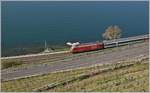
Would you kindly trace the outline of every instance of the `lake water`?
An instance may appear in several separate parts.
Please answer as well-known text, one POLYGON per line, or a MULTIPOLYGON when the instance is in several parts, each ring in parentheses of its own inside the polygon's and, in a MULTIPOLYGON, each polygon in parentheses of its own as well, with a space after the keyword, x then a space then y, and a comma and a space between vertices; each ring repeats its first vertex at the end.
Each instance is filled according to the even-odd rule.
POLYGON ((74 42, 78 41, 81 42, 91 42, 99 40, 103 40, 101 35, 109 25, 117 25, 121 28, 123 33, 121 37, 136 36, 134 35, 148 34, 149 19, 147 18, 149 17, 148 12, 149 12, 148 7, 148 1, 107 1, 108 2, 100 1, 89 1, 91 2, 86 1, 82 2, 80 1, 76 2, 70 1, 57 2, 47 1, 32 1, 28 2, 20 1, 22 2, 16 1, 3 1, 1 7, 2 17, 1 15, 2 21, 2 55, 5 55, 5 53, 11 50, 21 48, 27 48, 35 46, 44 46, 44 41, 46 40, 49 46, 54 45, 65 45, 65 43, 69 41, 74 42))

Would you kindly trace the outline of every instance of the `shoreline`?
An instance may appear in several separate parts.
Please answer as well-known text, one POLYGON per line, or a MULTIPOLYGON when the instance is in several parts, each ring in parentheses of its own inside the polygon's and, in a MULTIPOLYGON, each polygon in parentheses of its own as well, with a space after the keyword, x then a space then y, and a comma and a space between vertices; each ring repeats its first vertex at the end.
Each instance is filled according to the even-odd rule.
POLYGON ((3 59, 11 59, 15 58, 13 59, 18 58, 32 57, 39 56, 50 55, 55 54, 68 53, 70 51, 60 51, 58 52, 50 52, 46 53, 42 52, 44 53, 40 52, 42 53, 33 54, 29 54, 16 56, 2 57, 0 58, 3 59))
MULTIPOLYGON (((63 45, 51 45, 51 46, 46 44, 43 48, 43 46, 26 47, 14 48, 10 49, 12 48, 6 49, 8 48, 2 48, 2 57, 16 56, 25 55, 32 54, 36 54, 44 52, 46 50, 48 50, 52 52, 68 51, 69 51, 70 47, 71 46, 63 45)), ((117 39, 119 41, 110 40, 106 41, 108 40, 105 41, 105 40, 101 42, 105 44, 105 43, 107 44, 111 43, 109 44, 113 43, 117 43, 121 42, 119 43, 123 42, 121 43, 131 42, 135 42, 143 40, 145 41, 145 40, 149 39, 148 35, 142 35, 138 36, 125 38, 121 38, 117 39)))
MULTIPOLYGON (((46 49, 45 48, 40 46, 37 46, 33 47, 24 47, 20 48, 22 47, 18 48, 6 48, 4 49, 2 48, 1 52, 2 50, 1 54, 1 58, 5 57, 20 56, 26 55, 39 54, 44 53, 42 52, 46 49)), ((53 50, 53 52, 64 51, 69 50, 70 47, 69 47, 65 45, 52 45, 51 47, 53 50)), ((50 49, 49 45, 48 48, 50 49)))

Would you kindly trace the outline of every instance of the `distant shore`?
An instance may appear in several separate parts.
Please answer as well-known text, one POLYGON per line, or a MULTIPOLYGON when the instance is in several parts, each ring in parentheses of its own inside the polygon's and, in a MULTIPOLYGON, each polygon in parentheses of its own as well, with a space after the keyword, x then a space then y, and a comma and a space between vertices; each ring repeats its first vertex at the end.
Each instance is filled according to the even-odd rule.
MULTIPOLYGON (((15 56, 24 55, 31 54, 40 53, 44 51, 45 49, 45 48, 40 46, 37 46, 33 47, 22 47, 18 48, 20 47, 16 48, 2 48, 1 50, 2 54, 1 55, 2 57, 15 56)), ((52 51, 56 52, 57 51, 68 50, 69 48, 69 46, 63 45, 51 45, 53 46, 49 46, 47 47, 51 50, 52 48, 52 51)))

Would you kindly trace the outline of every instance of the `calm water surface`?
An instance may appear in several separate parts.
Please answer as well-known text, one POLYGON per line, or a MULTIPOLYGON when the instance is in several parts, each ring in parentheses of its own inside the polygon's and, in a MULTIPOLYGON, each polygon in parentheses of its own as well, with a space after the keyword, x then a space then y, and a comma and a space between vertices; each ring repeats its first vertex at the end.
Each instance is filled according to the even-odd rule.
MULTIPOLYGON (((99 40, 103 40, 101 35, 109 25, 118 25, 123 31, 123 37, 133 36, 137 35, 146 34, 148 33, 148 25, 149 27, 148 20, 148 2, 144 1, 137 2, 137 1, 132 2, 130 1, 118 2, 120 1, 114 2, 116 1, 108 2, 97 1, 85 2, 75 2, 71 1, 61 2, 56 2, 52 1, 46 2, 37 2, 32 1, 28 2, 21 2, 17 1, 9 2, 3 1, 2 4, 2 10, 1 8, 2 14, 2 55, 8 54, 10 50, 12 51, 21 48, 26 48, 44 46, 44 41, 46 40, 49 46, 55 45, 62 46, 68 41, 75 42, 77 41, 82 42, 91 42, 99 40)), ((18 54, 22 54, 19 51, 18 54)))

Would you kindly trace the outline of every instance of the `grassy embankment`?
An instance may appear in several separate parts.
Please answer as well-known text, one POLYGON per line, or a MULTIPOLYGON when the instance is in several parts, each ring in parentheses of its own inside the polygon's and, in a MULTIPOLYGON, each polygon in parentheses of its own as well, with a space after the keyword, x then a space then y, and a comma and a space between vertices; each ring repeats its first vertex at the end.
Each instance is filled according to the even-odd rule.
MULTIPOLYGON (((14 69, 21 67, 19 68, 24 68, 33 66, 38 64, 38 65, 42 64, 46 64, 45 65, 54 63, 63 61, 63 62, 67 60, 73 60, 74 58, 78 58, 78 57, 94 55, 99 55, 99 56, 105 53, 108 53, 118 50, 128 49, 129 48, 127 44, 126 46, 121 46, 116 48, 102 49, 104 50, 93 51, 82 53, 76 54, 70 55, 72 54, 64 54, 48 55, 49 56, 45 55, 47 56, 33 57, 26 58, 12 59, 2 60, 1 65, 2 65, 2 69, 12 68, 16 68, 14 69)), ((141 43, 137 44, 134 44, 129 47, 133 48, 140 45, 141 46, 146 43, 141 43)))
POLYGON ((9 91, 13 92, 22 91, 58 91, 85 91, 118 91, 118 92, 122 91, 126 92, 133 91, 137 92, 144 91, 148 91, 148 77, 149 79, 148 72, 149 71, 148 64, 148 58, 143 58, 139 60, 140 59, 135 58, 135 59, 126 60, 125 62, 121 63, 112 64, 108 64, 92 67, 73 70, 62 72, 53 73, 37 76, 21 79, 6 81, 1 83, 2 85, 2 91, 8 92, 9 91))

